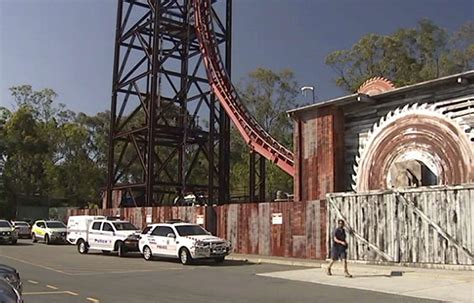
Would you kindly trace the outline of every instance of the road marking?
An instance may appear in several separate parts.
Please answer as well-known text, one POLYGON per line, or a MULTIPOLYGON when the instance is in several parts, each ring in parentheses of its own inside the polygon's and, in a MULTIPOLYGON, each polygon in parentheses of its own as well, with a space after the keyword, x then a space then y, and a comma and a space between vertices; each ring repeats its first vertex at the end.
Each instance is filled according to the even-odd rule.
POLYGON ((28 280, 29 283, 35 284, 39 284, 39 282, 32 280, 28 280))
POLYGON ((129 274, 138 273, 157 272, 170 271, 177 270, 181 270, 185 269, 181 267, 179 268, 171 268, 158 270, 154 269, 146 270, 131 270, 113 271, 105 272, 107 271, 101 272, 86 272, 68 273, 68 275, 75 276, 82 276, 97 275, 118 274, 129 274))
POLYGON ((75 296, 78 296, 78 294, 74 292, 70 291, 65 291, 65 293, 75 296))
POLYGON ((62 294, 76 295, 78 294, 67 291, 47 291, 43 292, 24 292, 21 294, 26 295, 45 295, 62 294))
POLYGON ((38 267, 52 271, 63 274, 67 275, 71 275, 69 273, 59 270, 46 266, 41 265, 30 262, 20 259, 9 256, 5 256, 5 255, 1 257, 3 257, 17 261, 23 263, 34 266, 38 267))
POLYGON ((46 287, 54 290, 57 290, 58 288, 54 286, 50 285, 46 285, 46 287))
POLYGON ((96 303, 100 303, 100 301, 94 298, 89 297, 85 298, 89 301, 96 303))

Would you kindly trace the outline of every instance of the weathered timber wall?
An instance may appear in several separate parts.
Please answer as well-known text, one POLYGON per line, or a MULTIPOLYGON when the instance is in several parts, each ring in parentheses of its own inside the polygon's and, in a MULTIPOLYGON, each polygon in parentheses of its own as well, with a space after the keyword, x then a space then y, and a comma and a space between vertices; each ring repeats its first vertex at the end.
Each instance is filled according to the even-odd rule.
MULTIPOLYGON (((348 228, 353 230, 348 239, 348 258, 355 260, 378 261, 387 261, 407 263, 462 264, 473 265, 474 241, 474 185, 442 187, 420 189, 402 190, 397 192, 385 191, 360 194, 346 193, 328 195, 328 210, 329 214, 328 231, 334 229, 337 223, 337 219, 342 217, 347 222, 348 228)), ((327 236, 329 250, 332 243, 331 236, 327 236)))
POLYGON ((195 223, 198 215, 204 215, 205 227, 211 232, 232 242, 236 253, 320 259, 326 259, 326 230, 327 214, 326 201, 313 201, 309 202, 282 202, 231 204, 213 207, 159 207, 137 208, 107 209, 78 209, 70 210, 69 215, 95 215, 120 216, 130 221, 138 227, 143 229, 146 225, 147 214, 152 216, 152 222, 162 222, 168 219, 182 219, 195 223), (272 224, 272 214, 282 214, 282 224, 272 224))

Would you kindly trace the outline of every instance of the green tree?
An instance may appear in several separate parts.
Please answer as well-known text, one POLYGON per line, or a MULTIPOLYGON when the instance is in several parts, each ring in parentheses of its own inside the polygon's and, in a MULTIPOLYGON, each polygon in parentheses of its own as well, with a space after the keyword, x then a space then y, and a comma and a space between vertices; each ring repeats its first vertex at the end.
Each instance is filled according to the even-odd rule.
POLYGON ((418 22, 417 28, 403 28, 390 35, 369 34, 363 37, 348 50, 338 50, 331 53, 326 57, 326 63, 337 72, 336 84, 349 92, 355 92, 361 84, 369 78, 377 76, 382 76, 390 79, 398 86, 404 86, 467 70, 474 67, 474 22, 465 23, 456 33, 451 35, 444 29, 438 26, 429 20, 424 19, 418 22))
POLYGON ((106 138, 108 130, 108 120, 103 112, 91 118, 82 113, 78 115, 68 109, 62 104, 55 101, 57 95, 52 89, 45 89, 35 92, 30 85, 22 85, 11 88, 15 109, 11 114, 7 114, 8 118, 0 130, 0 153, 5 164, 3 176, 7 201, 12 205, 17 205, 19 201, 29 201, 29 203, 46 203, 52 201, 71 206, 81 206, 96 202, 100 199, 100 192, 105 184, 106 168, 106 138))
MULTIPOLYGON (((276 72, 263 68, 259 68, 249 73, 248 77, 241 82, 239 86, 239 91, 242 101, 253 116, 260 124, 263 128, 283 144, 291 149, 292 145, 292 124, 286 114, 286 110, 296 107, 296 97, 298 94, 298 86, 294 78, 294 73, 290 70, 286 69, 276 72)), ((248 192, 249 158, 249 152, 248 148, 241 138, 237 130, 233 128, 231 134, 231 190, 234 195, 242 195, 248 192)), ((292 192, 293 188, 292 178, 267 160, 266 173, 266 185, 267 199, 273 199, 277 190, 292 192)))

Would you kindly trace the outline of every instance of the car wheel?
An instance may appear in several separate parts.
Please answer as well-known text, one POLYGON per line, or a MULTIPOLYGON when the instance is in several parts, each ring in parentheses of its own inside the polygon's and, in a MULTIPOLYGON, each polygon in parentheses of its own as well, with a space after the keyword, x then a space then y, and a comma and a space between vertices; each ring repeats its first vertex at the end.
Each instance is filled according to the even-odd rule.
POLYGON ((51 244, 50 240, 49 235, 46 234, 45 237, 45 242, 48 246, 49 245, 51 244))
POLYGON ((83 240, 79 240, 78 245, 77 243, 78 252, 81 254, 87 254, 88 250, 88 248, 87 243, 83 240))
POLYGON ((217 264, 222 263, 223 263, 225 259, 224 255, 223 257, 214 258, 215 263, 219 263, 217 264))
POLYGON ((148 261, 152 260, 153 257, 151 249, 147 246, 145 246, 143 250, 143 256, 146 261, 148 261))
POLYGON ((37 239, 35 233, 32 233, 32 242, 35 243, 37 242, 37 239))
POLYGON ((117 249, 118 253, 119 258, 120 257, 124 257, 126 254, 126 248, 123 242, 119 242, 118 245, 117 249))
POLYGON ((192 263, 192 258, 190 254, 188 249, 186 248, 181 248, 179 254, 179 258, 180 260, 183 265, 188 265, 192 263))

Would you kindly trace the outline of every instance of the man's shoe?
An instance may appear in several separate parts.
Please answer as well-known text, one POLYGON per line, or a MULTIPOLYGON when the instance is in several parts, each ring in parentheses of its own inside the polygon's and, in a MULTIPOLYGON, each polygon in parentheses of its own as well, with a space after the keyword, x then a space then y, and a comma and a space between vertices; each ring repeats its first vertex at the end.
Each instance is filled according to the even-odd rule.
POLYGON ((327 270, 327 274, 328 276, 332 276, 331 270, 329 267, 327 270))
POLYGON ((353 277, 350 273, 346 272, 345 273, 345 277, 348 278, 352 278, 353 277))

